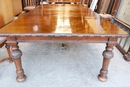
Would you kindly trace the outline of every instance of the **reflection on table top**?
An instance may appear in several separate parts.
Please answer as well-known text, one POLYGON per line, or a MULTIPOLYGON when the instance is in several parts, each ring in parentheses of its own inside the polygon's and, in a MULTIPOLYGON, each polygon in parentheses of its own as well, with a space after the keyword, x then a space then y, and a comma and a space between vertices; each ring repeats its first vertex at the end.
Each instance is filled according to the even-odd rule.
POLYGON ((44 4, 46 5, 41 5, 39 6, 35 9, 29 12, 24 14, 21 16, 15 21, 0 29, 0 36, 2 36, 2 34, 23 34, 51 34, 64 34, 62 33, 71 34, 85 34, 94 35, 96 34, 101 36, 102 35, 107 35, 122 36, 126 36, 127 34, 126 32, 108 21, 108 20, 101 17, 97 14, 92 11, 85 6, 80 4, 44 4))

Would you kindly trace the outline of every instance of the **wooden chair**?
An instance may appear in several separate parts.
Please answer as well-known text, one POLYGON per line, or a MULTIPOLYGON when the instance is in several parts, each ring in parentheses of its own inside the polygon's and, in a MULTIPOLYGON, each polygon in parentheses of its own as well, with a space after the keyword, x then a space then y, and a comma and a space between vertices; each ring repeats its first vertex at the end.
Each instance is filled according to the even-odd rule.
POLYGON ((0 37, 0 48, 1 48, 5 45, 7 46, 4 46, 8 49, 7 50, 9 57, 8 58, 4 58, 0 60, 0 63, 6 60, 9 60, 10 63, 13 62, 12 58, 10 56, 10 47, 6 42, 6 37, 0 37))
POLYGON ((81 0, 48 0, 49 3, 54 4, 81 4, 81 0))
POLYGON ((22 4, 23 2, 23 10, 27 12, 33 9, 38 5, 40 4, 40 0, 23 0, 22 4))

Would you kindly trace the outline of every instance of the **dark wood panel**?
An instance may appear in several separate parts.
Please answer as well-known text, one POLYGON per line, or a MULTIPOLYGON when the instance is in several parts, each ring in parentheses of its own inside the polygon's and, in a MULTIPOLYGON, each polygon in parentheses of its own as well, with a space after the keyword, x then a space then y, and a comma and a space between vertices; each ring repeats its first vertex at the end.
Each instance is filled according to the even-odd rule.
POLYGON ((119 2, 119 0, 115 0, 111 13, 111 15, 114 15, 118 4, 119 2))
POLYGON ((110 0, 106 0, 102 1, 102 6, 100 12, 101 13, 106 13, 110 2, 110 0))

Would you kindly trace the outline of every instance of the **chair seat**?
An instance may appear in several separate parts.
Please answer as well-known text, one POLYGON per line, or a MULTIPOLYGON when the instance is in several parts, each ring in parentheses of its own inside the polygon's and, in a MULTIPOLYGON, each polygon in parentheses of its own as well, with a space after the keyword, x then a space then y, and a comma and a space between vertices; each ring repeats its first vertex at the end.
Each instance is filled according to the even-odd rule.
POLYGON ((24 11, 28 11, 32 10, 37 6, 26 6, 25 8, 24 6, 24 11))
POLYGON ((4 45, 6 41, 6 37, 0 37, 0 48, 4 45))
POLYGON ((111 18, 113 17, 109 14, 99 14, 101 17, 106 18, 111 18))

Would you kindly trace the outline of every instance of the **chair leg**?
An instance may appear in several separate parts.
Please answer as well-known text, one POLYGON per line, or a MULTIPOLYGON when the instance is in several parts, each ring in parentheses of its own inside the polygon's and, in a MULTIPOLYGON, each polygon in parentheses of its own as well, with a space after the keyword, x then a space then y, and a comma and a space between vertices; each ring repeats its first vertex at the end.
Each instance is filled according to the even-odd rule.
POLYGON ((4 58, 0 60, 0 63, 4 62, 2 61, 8 60, 8 58, 4 58))
POLYGON ((6 46, 5 46, 7 50, 9 58, 8 56, 8 59, 11 64, 13 61, 13 60, 10 55, 11 51, 10 53, 10 44, 9 46, 6 42, 6 46))
POLYGON ((10 44, 9 46, 6 42, 5 46, 7 50, 8 54, 9 57, 1 59, 0 62, 1 63, 7 60, 9 60, 10 64, 11 62, 12 64, 13 60, 10 55, 10 44))

